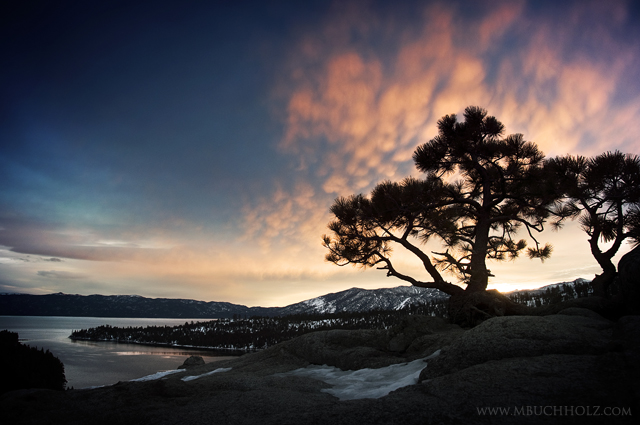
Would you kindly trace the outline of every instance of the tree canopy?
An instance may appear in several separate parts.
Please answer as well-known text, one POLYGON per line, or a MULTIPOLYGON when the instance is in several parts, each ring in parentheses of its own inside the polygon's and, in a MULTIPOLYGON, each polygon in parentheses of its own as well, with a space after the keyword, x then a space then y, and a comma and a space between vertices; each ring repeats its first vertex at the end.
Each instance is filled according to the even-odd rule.
POLYGON ((625 239, 629 238, 636 244, 640 243, 640 157, 615 151, 607 152, 592 158, 570 155, 549 159, 546 164, 551 176, 556 183, 559 194, 565 200, 557 212, 558 216, 577 218, 587 235, 591 253, 603 270, 603 274, 594 279, 594 286, 598 295, 606 295, 606 290, 616 276, 616 269, 612 261, 613 256, 617 253, 625 239))
POLYGON ((421 287, 437 288, 451 295, 462 293, 462 288, 444 280, 441 271, 453 272, 466 286, 465 292, 485 291, 491 274, 486 265, 486 259, 499 260, 515 259, 525 249, 530 258, 546 259, 551 253, 551 246, 540 244, 535 235, 543 230, 547 218, 558 224, 562 218, 549 213, 557 203, 557 192, 550 187, 550 180, 542 178, 544 156, 533 143, 525 141, 521 134, 504 135, 504 125, 482 108, 472 106, 465 109, 463 122, 458 121, 456 115, 447 115, 438 121, 438 134, 431 140, 419 146, 413 156, 417 169, 425 174, 423 179, 407 178, 398 183, 385 181, 377 185, 368 197, 361 194, 337 198, 331 208, 335 218, 328 226, 333 235, 323 235, 323 245, 328 249, 327 260, 339 265, 350 264, 387 270, 387 274, 421 287), (422 281, 399 272, 392 263, 391 254, 393 246, 401 247, 415 255, 433 281, 422 281), (443 252, 426 253, 423 244, 433 239, 438 240, 444 248, 443 252), (516 239, 516 233, 523 229, 535 245, 528 248, 526 239, 516 239))

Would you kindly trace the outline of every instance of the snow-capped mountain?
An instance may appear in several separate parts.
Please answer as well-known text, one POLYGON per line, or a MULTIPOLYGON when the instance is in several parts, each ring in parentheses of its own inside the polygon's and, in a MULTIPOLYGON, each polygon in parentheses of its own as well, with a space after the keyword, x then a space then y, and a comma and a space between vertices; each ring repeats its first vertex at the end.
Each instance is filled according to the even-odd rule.
POLYGON ((400 286, 400 287, 369 290, 357 288, 352 288, 348 290, 329 294, 290 305, 281 309, 280 315, 284 315, 304 313, 317 313, 356 312, 372 310, 397 310, 412 304, 423 304, 431 300, 446 298, 447 295, 435 289, 428 289, 411 286, 400 286))
POLYGON ((134 295, 118 295, 114 296, 92 295, 87 296, 63 294, 38 295, 12 294, 0 295, 0 315, 107 317, 185 318, 230 318, 234 316, 281 316, 293 314, 305 314, 344 312, 355 312, 380 309, 384 310, 399 309, 412 304, 419 304, 434 299, 442 298, 446 295, 436 290, 405 286, 372 290, 355 288, 322 296, 283 307, 250 307, 224 302, 208 302, 184 299, 147 298, 134 295))
MULTIPOLYGON (((62 294, 39 295, 9 294, 0 295, 0 315, 96 317, 165 318, 185 318, 202 319, 260 316, 282 316, 294 314, 316 314, 342 312, 359 312, 373 310, 397 310, 412 304, 423 304, 430 301, 446 298, 447 295, 435 289, 428 289, 411 286, 401 286, 393 288, 385 288, 372 290, 353 288, 344 291, 328 294, 283 307, 250 307, 224 302, 210 302, 182 299, 148 298, 132 295, 120 295, 114 296, 92 295, 87 296, 62 294)), ((565 282, 546 286, 537 290, 513 292, 543 292, 549 287, 587 282, 583 279, 577 279, 572 282, 565 282)))

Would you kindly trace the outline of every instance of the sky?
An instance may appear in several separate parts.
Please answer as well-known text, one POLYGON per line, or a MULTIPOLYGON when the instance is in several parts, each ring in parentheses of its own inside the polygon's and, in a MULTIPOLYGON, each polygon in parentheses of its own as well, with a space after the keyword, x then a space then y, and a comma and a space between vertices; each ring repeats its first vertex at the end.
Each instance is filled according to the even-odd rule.
MULTIPOLYGON (((437 135, 436 120, 447 114, 459 114, 469 105, 481 106, 505 124, 507 134, 521 133, 549 157, 567 154, 593 156, 611 150, 640 155, 640 7, 632 1, 226 1, 45 1, 5 2, 0 13, 0 240, 0 293, 136 294, 143 296, 231 302, 251 306, 281 306, 354 287, 372 289, 406 284, 381 272, 327 264, 321 239, 332 216, 328 210, 336 197, 369 192, 378 182, 419 176, 411 157, 416 147, 437 135)), ((494 275, 489 287, 505 291, 595 276, 600 270, 589 251, 586 235, 574 221, 558 232, 544 231, 539 241, 553 243, 554 255, 543 263, 523 257, 513 262, 488 264, 494 275)), ((396 249, 393 256, 397 270, 423 280, 430 280, 415 260, 396 249)))

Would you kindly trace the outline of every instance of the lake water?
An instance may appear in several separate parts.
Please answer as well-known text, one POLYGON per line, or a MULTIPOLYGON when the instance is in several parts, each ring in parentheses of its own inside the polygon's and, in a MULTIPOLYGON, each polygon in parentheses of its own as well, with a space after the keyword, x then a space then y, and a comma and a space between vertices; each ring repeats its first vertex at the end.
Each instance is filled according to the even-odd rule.
MULTIPOLYGON (((180 325, 192 319, 154 319, 129 318, 60 317, 10 316, 0 316, 0 329, 18 333, 21 343, 34 347, 43 348, 50 351, 64 363, 67 387, 83 388, 113 384, 150 375, 156 372, 177 369, 190 355, 200 355, 207 362, 231 358, 219 356, 210 351, 105 342, 73 341, 68 338, 72 331, 105 325, 121 327, 136 326, 171 326, 180 325)), ((205 321, 202 319, 193 319, 195 321, 205 321)))

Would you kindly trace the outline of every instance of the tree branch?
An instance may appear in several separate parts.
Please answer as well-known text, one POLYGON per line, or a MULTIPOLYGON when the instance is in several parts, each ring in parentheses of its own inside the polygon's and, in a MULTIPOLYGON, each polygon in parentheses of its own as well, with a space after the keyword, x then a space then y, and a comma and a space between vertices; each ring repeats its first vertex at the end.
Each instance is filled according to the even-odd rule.
POLYGON ((389 259, 382 256, 378 262, 384 262, 385 266, 377 268, 381 270, 387 270, 387 276, 390 277, 392 276, 412 284, 413 286, 425 288, 432 288, 437 289, 449 295, 461 294, 464 290, 460 287, 452 284, 443 280, 431 282, 422 282, 401 273, 396 270, 389 259))

